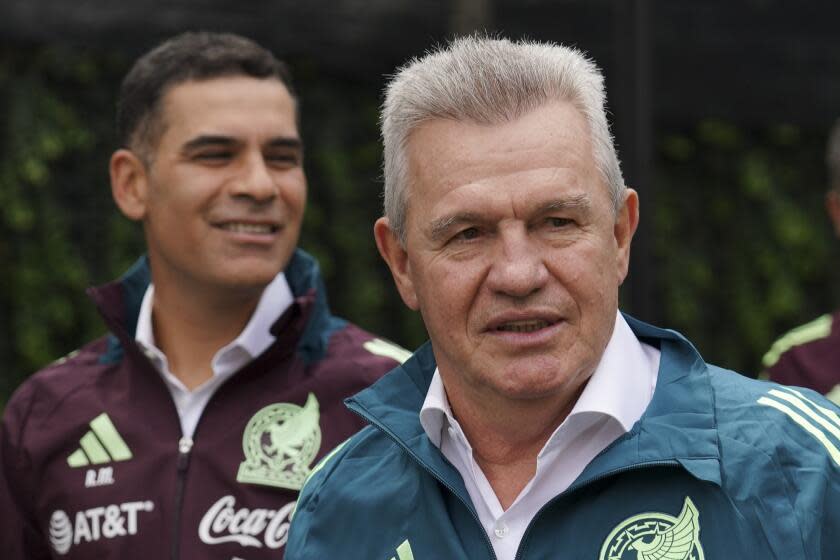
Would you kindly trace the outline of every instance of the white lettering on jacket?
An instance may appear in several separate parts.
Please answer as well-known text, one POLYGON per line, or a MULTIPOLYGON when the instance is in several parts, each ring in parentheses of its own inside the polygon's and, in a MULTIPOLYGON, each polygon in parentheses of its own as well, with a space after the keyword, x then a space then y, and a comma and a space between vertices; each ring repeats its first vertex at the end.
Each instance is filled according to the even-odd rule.
POLYGON ((102 467, 97 470, 95 469, 90 469, 86 471, 85 480, 85 487, 87 488, 96 487, 114 484, 113 471, 113 467, 102 467))
POLYGON ((272 549, 278 549, 286 544, 290 523, 289 516, 294 507, 295 502, 290 502, 278 510, 272 510, 261 508, 250 510, 246 508, 235 509, 236 502, 232 494, 221 498, 207 510, 199 525, 199 538, 208 545, 231 542, 235 542, 243 546, 260 548, 264 545, 272 549))
POLYGON ((72 545, 77 545, 83 542, 90 542, 97 541, 103 538, 108 539, 137 534, 138 530, 138 512, 150 512, 154 510, 154 504, 150 501, 137 501, 120 504, 115 504, 88 509, 77 512, 72 523, 67 514, 61 510, 56 510, 50 518, 49 537, 53 548, 61 555, 66 554, 72 545))

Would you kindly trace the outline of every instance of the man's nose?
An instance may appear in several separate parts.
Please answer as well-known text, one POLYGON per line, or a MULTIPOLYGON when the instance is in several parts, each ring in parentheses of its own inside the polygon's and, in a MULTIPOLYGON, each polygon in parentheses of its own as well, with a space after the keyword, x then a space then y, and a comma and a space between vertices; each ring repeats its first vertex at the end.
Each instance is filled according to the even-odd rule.
POLYGON ((247 197, 259 202, 268 201, 276 197, 279 189, 277 182, 261 154, 255 154, 246 158, 231 190, 231 194, 236 197, 247 197))
POLYGON ((532 237, 524 226, 505 229, 500 232, 487 279, 488 286, 495 292, 518 298, 526 297, 538 291, 546 285, 550 274, 545 266, 543 250, 537 241, 532 237))

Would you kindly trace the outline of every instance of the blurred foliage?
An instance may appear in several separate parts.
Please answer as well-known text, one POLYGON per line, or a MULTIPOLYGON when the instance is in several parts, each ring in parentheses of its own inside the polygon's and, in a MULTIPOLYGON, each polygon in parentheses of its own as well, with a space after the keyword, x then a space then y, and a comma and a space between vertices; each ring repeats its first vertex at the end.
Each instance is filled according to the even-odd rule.
POLYGON ((761 357, 775 338, 792 328, 834 308, 840 297, 840 255, 823 204, 827 184, 824 160, 826 130, 812 131, 785 124, 768 126, 758 130, 745 130, 726 122, 709 119, 687 129, 660 133, 659 156, 656 166, 655 251, 665 324, 686 334, 708 360, 753 376, 759 372, 761 357))
MULTIPOLYGON (((824 176, 822 157, 825 131, 805 131, 786 124, 748 131, 724 122, 709 120, 684 129, 660 130, 654 208, 647 219, 654 219, 657 284, 661 286, 664 323, 690 336, 707 359, 754 374, 762 354, 778 334, 825 311, 838 301, 838 255, 822 207, 824 176)), ((0 406, 27 375, 104 331, 104 326, 83 292, 87 286, 104 282, 122 273, 144 249, 140 228, 117 213, 109 194, 107 164, 115 143, 112 120, 116 88, 130 61, 127 55, 74 48, 35 47, 0 50, 0 130, 0 267, 4 285, 0 295, 0 406)), ((419 317, 403 306, 373 243, 372 223, 380 213, 380 154, 377 120, 380 84, 333 79, 306 61, 292 60, 300 99, 309 198, 301 245, 320 259, 334 312, 412 349, 426 337, 419 317)))
POLYGON ((130 261, 126 254, 141 247, 135 229, 114 214, 107 183, 107 164, 112 132, 113 85, 122 69, 118 58, 56 48, 0 50, 0 101, 4 109, 0 122, 0 269, 4 287, 0 295, 0 356, 4 365, 0 383, 0 404, 29 372, 63 355, 103 330, 95 311, 86 303, 84 291, 93 278, 99 278, 130 261))
POLYGON ((302 114, 301 132, 305 142, 305 167, 309 186, 307 206, 300 245, 319 259, 333 311, 367 329, 411 349, 420 345, 427 337, 419 316, 404 306, 395 289, 390 273, 378 253, 373 236, 373 223, 381 214, 381 152, 378 126, 379 84, 345 83, 336 88, 337 81, 318 74, 317 69, 297 60, 293 65, 302 114))

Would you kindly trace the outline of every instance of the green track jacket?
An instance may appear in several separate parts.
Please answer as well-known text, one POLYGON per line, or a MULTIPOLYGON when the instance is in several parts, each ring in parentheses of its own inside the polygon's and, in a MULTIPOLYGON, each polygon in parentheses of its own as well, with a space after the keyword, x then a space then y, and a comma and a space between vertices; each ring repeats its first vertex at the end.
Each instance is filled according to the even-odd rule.
MULTIPOLYGON (((637 338, 662 350, 658 382, 652 402, 635 426, 596 457, 567 491, 561 493, 539 511, 527 529, 517 553, 517 559, 620 560, 837 560, 840 550, 840 409, 816 393, 749 379, 705 363, 691 344, 676 332, 659 329, 626 317, 637 338)), ((428 343, 402 366, 398 367, 370 388, 345 401, 349 408, 371 423, 318 465, 297 502, 285 559, 435 560, 495 558, 490 541, 481 527, 461 477, 426 436, 417 417, 436 366, 428 343)))

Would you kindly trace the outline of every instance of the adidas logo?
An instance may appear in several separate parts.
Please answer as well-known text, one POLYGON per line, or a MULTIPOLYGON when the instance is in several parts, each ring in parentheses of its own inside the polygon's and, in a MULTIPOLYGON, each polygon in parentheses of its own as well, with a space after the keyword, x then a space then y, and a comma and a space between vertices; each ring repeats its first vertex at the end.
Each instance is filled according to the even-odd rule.
POLYGON ((393 557, 389 560, 414 560, 413 551, 412 553, 411 547, 407 538, 402 544, 398 546, 396 550, 397 554, 396 558, 393 557))
POLYGON ((89 423, 90 429, 80 440, 80 447, 67 458, 68 466, 75 468, 106 463, 113 461, 123 461, 131 459, 133 455, 106 413, 102 413, 89 423))
POLYGON ((785 414, 809 435, 818 441, 826 450, 836 465, 840 468, 840 450, 837 445, 840 440, 840 416, 835 411, 816 403, 795 389, 785 387, 784 390, 778 389, 771 390, 764 396, 758 399, 759 404, 773 408, 785 414))

